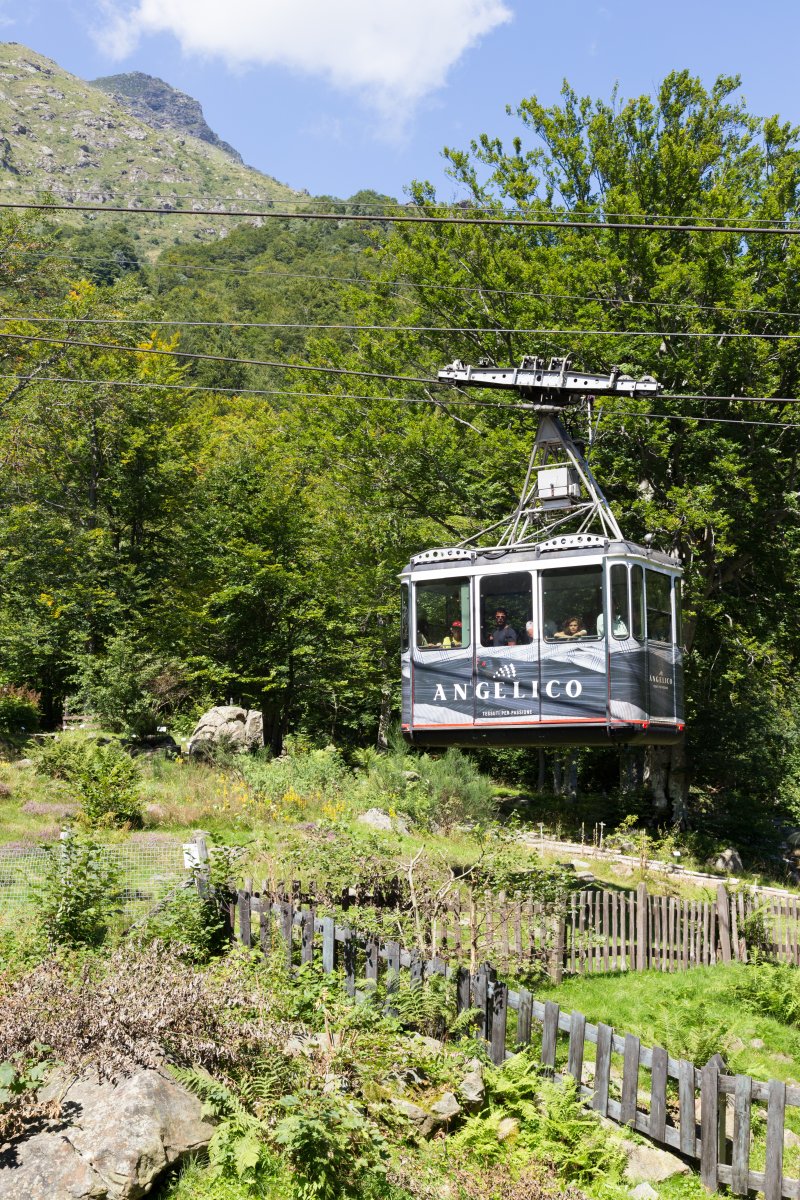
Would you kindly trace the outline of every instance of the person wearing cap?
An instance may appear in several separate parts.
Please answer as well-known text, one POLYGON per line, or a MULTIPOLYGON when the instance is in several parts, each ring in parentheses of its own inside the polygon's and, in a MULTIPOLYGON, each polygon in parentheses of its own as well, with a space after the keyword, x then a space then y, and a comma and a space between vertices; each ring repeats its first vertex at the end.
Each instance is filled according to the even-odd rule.
POLYGON ((450 630, 450 634, 443 639, 442 645, 444 649, 459 648, 462 643, 462 622, 456 619, 451 623, 450 630))

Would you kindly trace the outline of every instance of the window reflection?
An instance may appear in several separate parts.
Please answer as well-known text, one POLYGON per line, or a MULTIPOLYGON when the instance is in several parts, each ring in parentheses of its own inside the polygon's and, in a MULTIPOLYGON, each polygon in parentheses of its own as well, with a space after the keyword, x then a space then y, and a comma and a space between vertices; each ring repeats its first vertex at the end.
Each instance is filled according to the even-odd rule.
POLYGON ((598 637, 597 622, 603 611, 602 594, 602 567, 597 565, 542 572, 542 604, 543 636, 546 641, 556 642, 598 637))
POLYGON ((420 583, 416 585, 416 646, 423 651, 450 650, 468 646, 471 640, 470 619, 470 580, 448 580, 440 582, 420 583))
POLYGON ((529 644, 533 639, 533 613, 532 576, 528 571, 507 574, 486 576, 480 580, 480 607, 481 645, 497 647, 529 644))
POLYGON ((671 595, 671 576, 648 569, 646 573, 647 619, 647 639, 665 642, 672 642, 671 595))

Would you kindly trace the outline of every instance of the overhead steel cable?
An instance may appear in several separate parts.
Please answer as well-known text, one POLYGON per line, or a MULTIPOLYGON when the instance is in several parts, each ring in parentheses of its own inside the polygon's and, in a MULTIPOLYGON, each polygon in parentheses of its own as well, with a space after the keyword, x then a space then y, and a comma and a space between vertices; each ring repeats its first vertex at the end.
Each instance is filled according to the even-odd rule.
POLYGON ((163 327, 286 330, 362 332, 399 332, 481 334, 517 334, 549 336, 636 337, 667 339, 738 339, 799 340, 800 333, 736 331, 722 330, 712 331, 564 329, 540 327, 510 326, 447 326, 305 322, 259 322, 234 320, 211 321, 177 318, 157 318, 32 316, 0 313, 0 321, 39 324, 46 323, 80 325, 139 325, 147 327, 163 327))
POLYGON ((31 335, 0 332, 0 339, 40 343, 55 346, 100 349, 124 353, 154 355, 165 357, 292 370, 298 370, 336 375, 343 375, 442 386, 437 379, 429 377, 408 376, 335 367, 266 360, 241 358, 234 356, 216 355, 164 349, 153 347, 136 347, 103 342, 86 341, 77 339, 57 339, 31 335))
MULTIPOLYGON (((0 373, 0 378, 19 382, 166 390, 232 395, 281 396, 340 399, 414 404, 453 405, 530 412, 534 406, 524 401, 509 402, 437 397, 407 397, 298 390, 232 387, 198 384, 191 381, 177 383, 143 380, 125 380, 13 373, 0 373)), ((717 401, 791 405, 800 404, 800 398, 735 396, 666 393, 659 397, 663 400, 689 400, 703 402, 717 401)), ((645 416, 651 419, 662 419, 740 424, 761 424, 786 428, 800 427, 784 422, 752 421, 748 419, 699 416, 688 414, 643 414, 631 410, 616 416, 645 416)), ((406 377, 389 377, 401 382, 406 377)))
POLYGON ((698 234, 800 236, 800 226, 779 226, 687 224, 670 224, 648 220, 645 214, 640 221, 578 220, 572 219, 519 217, 514 215, 493 217, 454 215, 437 215, 334 213, 301 211, 249 210, 182 209, 170 208, 69 204, 47 204, 16 201, 0 201, 0 209, 63 212, 120 213, 130 215, 153 215, 165 217, 207 216, 243 219, 251 218, 334 222, 485 226, 578 230, 602 230, 645 233, 655 232, 698 234))

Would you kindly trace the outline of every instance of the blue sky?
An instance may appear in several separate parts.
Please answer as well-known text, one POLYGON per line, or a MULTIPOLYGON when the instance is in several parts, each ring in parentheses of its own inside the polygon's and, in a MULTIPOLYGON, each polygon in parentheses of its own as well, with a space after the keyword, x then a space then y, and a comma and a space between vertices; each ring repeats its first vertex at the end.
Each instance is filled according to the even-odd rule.
POLYGON ((345 197, 366 186, 400 197, 411 178, 431 179, 444 199, 454 196, 454 185, 443 175, 442 146, 464 147, 481 131, 509 139, 517 128, 504 107, 534 93, 547 103, 555 102, 564 76, 580 92, 606 98, 617 81, 623 97, 651 91, 670 69, 688 67, 710 85, 718 73, 740 74, 750 109, 800 123, 797 53, 800 13, 796 0, 766 0, 759 6, 739 0, 674 0, 667 6, 632 0, 562 0, 544 5, 528 0, 336 0, 131 0, 0 0, 0 38, 23 42, 83 78, 138 69, 158 76, 201 100, 209 124, 240 151, 247 162, 296 187, 345 197))

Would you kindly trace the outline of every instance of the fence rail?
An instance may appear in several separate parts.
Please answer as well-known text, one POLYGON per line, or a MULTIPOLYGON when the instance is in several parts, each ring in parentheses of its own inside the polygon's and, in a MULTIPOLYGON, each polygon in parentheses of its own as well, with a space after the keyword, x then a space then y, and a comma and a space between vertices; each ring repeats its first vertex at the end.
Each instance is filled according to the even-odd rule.
POLYGON ((775 1080, 762 1082, 745 1075, 729 1075, 719 1054, 700 1068, 687 1060, 671 1058, 663 1047, 645 1047, 635 1035, 617 1033, 609 1024, 592 1024, 579 1011, 565 1012, 554 1001, 540 1002, 525 988, 512 989, 498 979, 495 969, 486 962, 476 970, 448 964, 441 956, 424 957, 396 942, 360 932, 330 916, 318 916, 313 907, 298 907, 292 897, 279 898, 245 889, 229 897, 224 910, 228 934, 248 947, 283 952, 290 967, 319 961, 326 974, 342 968, 346 990, 354 996, 359 986, 375 986, 382 975, 389 979, 408 969, 412 981, 439 974, 454 981, 458 1010, 476 1009, 480 1035, 486 1040, 492 1061, 498 1065, 515 1052, 538 1040, 540 1065, 555 1079, 573 1078, 582 1098, 597 1112, 699 1163, 702 1182, 712 1192, 724 1183, 738 1196, 758 1190, 769 1200, 800 1200, 800 1181, 783 1175, 784 1136, 787 1107, 800 1107, 800 1088, 775 1080), (766 1130, 764 1171, 750 1169, 754 1128, 763 1124, 766 1130), (727 1118, 732 1107, 732 1129, 727 1118))
MULTIPOLYGON (((714 900, 692 900, 649 893, 643 882, 633 891, 597 887, 573 893, 564 906, 545 905, 523 895, 457 889, 423 922, 426 946, 430 956, 468 960, 472 966, 487 958, 507 970, 512 964, 540 962, 557 981, 565 970, 573 974, 628 970, 658 969, 671 972, 732 961, 747 961, 755 949, 775 960, 800 966, 800 898, 791 895, 762 897, 750 891, 729 890, 720 882, 714 900)), ((345 888, 335 897, 325 888, 325 896, 343 910, 365 906, 394 909, 404 907, 399 884, 375 895, 356 888, 345 888)), ((314 885, 307 889, 295 881, 263 887, 277 900, 291 897, 295 905, 317 905, 314 885)))

